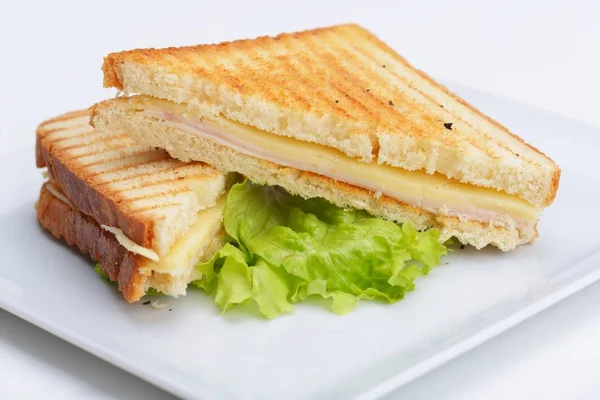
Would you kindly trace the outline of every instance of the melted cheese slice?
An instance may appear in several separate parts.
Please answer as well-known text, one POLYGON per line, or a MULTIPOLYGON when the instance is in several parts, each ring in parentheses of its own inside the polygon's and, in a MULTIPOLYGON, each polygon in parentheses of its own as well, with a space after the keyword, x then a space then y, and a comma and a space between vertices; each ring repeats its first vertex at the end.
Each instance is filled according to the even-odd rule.
POLYGON ((116 239, 119 243, 122 246, 132 253, 140 255, 153 261, 159 261, 159 257, 157 253, 151 249, 145 248, 137 244, 132 240, 124 234, 124 233, 121 229, 104 225, 101 225, 102 228, 114 234, 116 239))
POLYGON ((173 275, 179 275, 186 272, 196 264, 203 251, 215 237, 216 234, 221 230, 226 200, 226 196, 222 196, 214 207, 200 211, 198 215, 198 220, 190 229, 187 234, 176 241, 167 255, 154 265, 147 266, 146 269, 150 269, 155 272, 166 273, 173 275))
POLYGON ((226 200, 226 196, 222 196, 214 207, 203 210, 198 213, 198 221, 191 227, 187 233, 176 241, 166 256, 159 258, 158 254, 151 249, 145 248, 137 244, 125 235, 121 229, 102 225, 102 228, 114 234, 118 242, 129 251, 133 253, 138 254, 152 261, 151 263, 147 263, 140 271, 144 274, 149 275, 153 272, 162 273, 166 273, 175 276, 186 274, 195 264, 202 254, 202 252, 215 237, 215 236, 221 228, 226 200))
POLYGON ((203 137, 248 155, 270 161, 280 165, 312 172, 392 197, 405 203, 421 208, 438 215, 448 215, 468 218, 490 223, 499 220, 503 221, 510 220, 526 224, 538 221, 541 210, 524 200, 512 195, 492 189, 472 185, 448 178, 440 174, 428 174, 423 171, 408 171, 400 168, 374 163, 364 163, 349 157, 337 150, 320 145, 273 134, 220 117, 209 119, 201 119, 187 116, 187 109, 183 106, 168 101, 144 97, 143 115, 164 120, 168 124, 203 137))
POLYGON ((74 208, 74 206, 70 200, 65 196, 63 195, 61 191, 56 188, 53 183, 49 182, 45 182, 45 187, 52 195, 71 207, 72 208, 74 208))

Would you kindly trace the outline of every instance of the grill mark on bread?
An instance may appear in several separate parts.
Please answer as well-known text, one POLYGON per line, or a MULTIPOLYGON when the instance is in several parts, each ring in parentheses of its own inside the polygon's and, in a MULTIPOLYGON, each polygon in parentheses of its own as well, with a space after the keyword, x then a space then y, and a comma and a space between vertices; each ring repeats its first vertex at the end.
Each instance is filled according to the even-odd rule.
POLYGON ((41 128, 45 131, 53 131, 51 129, 47 130, 46 127, 55 123, 65 121, 75 121, 79 119, 83 120, 88 118, 88 110, 77 110, 79 111, 69 112, 64 114, 47 120, 42 123, 39 128, 41 128))
MULTIPOLYGON (((70 161, 78 164, 83 167, 88 167, 91 165, 84 162, 79 161, 83 158, 99 158, 103 157, 106 153, 118 152, 118 158, 112 158, 111 161, 117 160, 122 156, 127 156, 127 149, 117 149, 108 147, 104 149, 99 149, 78 155, 73 155, 66 152, 56 152, 56 156, 61 158, 61 160, 66 161, 70 161)), ((53 148, 48 150, 54 150, 53 148)))
MULTIPOLYGON (((283 56, 278 59, 279 64, 284 71, 292 72, 297 78, 296 82, 301 82, 307 88, 315 88, 317 81, 313 73, 307 74, 305 70, 300 65, 305 64, 309 61, 300 55, 298 58, 298 62, 293 62, 289 57, 283 56)), ((301 104, 303 108, 319 115, 319 106, 315 102, 315 100, 321 102, 333 102, 333 100, 322 97, 317 97, 312 99, 306 94, 311 93, 314 95, 318 94, 318 91, 310 90, 302 91, 302 95, 300 90, 291 90, 287 87, 285 76, 281 77, 278 76, 278 82, 280 82, 284 88, 286 98, 292 98, 301 104)), ((354 116, 347 112, 337 102, 334 106, 339 112, 348 117, 355 118, 354 116)), ((340 100, 344 96, 342 92, 338 90, 339 95, 338 97, 340 100)))
MULTIPOLYGON (((342 53, 340 55, 339 49, 325 47, 328 52, 323 52, 320 56, 322 62, 335 70, 340 75, 346 78, 346 82, 351 83, 347 90, 352 92, 352 96, 349 95, 335 85, 333 85, 334 89, 344 93, 346 100, 360 107, 370 120, 374 120, 378 123, 383 123, 379 116, 378 112, 383 107, 389 107, 386 101, 374 95, 369 89, 368 93, 365 88, 367 82, 359 82, 359 78, 354 72, 346 68, 343 64, 338 61, 341 57, 348 56, 348 54, 342 53)), ((363 133, 368 135, 372 148, 371 152, 372 156, 376 159, 380 146, 375 129, 371 127, 365 127, 363 133)), ((310 38, 310 42, 316 47, 319 46, 310 38)), ((361 72, 365 72, 364 68, 361 68, 361 72)))
POLYGON ((145 146, 141 147, 131 147, 124 149, 114 150, 110 150, 104 153, 102 158, 96 158, 92 156, 87 156, 79 158, 78 161, 83 165, 87 167, 92 167, 103 164, 110 164, 122 159, 132 158, 145 155, 151 153, 161 153, 167 157, 165 158, 169 158, 166 152, 163 151, 159 152, 153 149, 149 149, 145 146), (91 160, 84 162, 83 160, 87 158, 91 158, 91 160), (112 153, 111 156, 107 154, 112 153))
POLYGON ((89 134, 89 127, 85 127, 67 128, 65 127, 58 130, 56 130, 50 134, 45 136, 44 139, 47 143, 51 143, 58 148, 65 147, 76 138, 80 137, 82 133, 86 133, 90 141, 94 137, 99 136, 96 134, 89 134))
MULTIPOLYGON (((251 67, 247 72, 249 80, 252 84, 248 85, 245 79, 241 79, 231 72, 229 66, 225 66, 226 74, 235 80, 236 84, 236 88, 242 88, 242 93, 248 93, 252 90, 254 82, 259 82, 260 76, 258 75, 263 73, 259 71, 251 67)), ((247 55, 241 52, 235 54, 235 61, 231 63, 236 67, 241 64, 257 65, 257 58, 261 58, 258 54, 254 54, 254 58, 251 53, 247 55)), ((273 85, 261 85, 261 89, 267 97, 272 99, 276 98, 273 89, 273 85)))
MULTIPOLYGON (((310 40, 306 43, 305 41, 300 41, 296 38, 292 38, 297 47, 301 47, 310 54, 314 58, 310 58, 303 55, 295 56, 299 61, 309 65, 314 62, 316 66, 323 67, 318 71, 318 75, 324 74, 330 68, 339 73, 337 60, 332 60, 326 51, 322 44, 317 44, 310 40)), ((350 117, 355 121, 359 121, 363 120, 365 116, 373 116, 370 110, 362 103, 353 97, 348 96, 348 84, 352 85, 353 81, 344 82, 344 85, 332 80, 328 82, 326 88, 335 91, 339 100, 348 102, 358 106, 358 109, 354 108, 347 109, 342 107, 340 102, 336 103, 333 107, 337 109, 341 109, 343 114, 350 117)), ((326 91, 317 91, 322 103, 331 106, 335 99, 328 96, 326 91)), ((323 84, 322 80, 318 80, 316 74, 311 74, 311 85, 309 89, 323 84)), ((324 113, 320 110, 318 110, 319 115, 324 113)))
MULTIPOLYGON (((168 184, 177 184, 177 182, 173 183, 175 177, 167 177, 167 178, 150 182, 146 182, 138 179, 138 176, 134 176, 121 180, 114 180, 101 185, 105 191, 109 191, 114 194, 143 189, 147 189, 161 185, 168 184), (138 182, 130 182, 130 185, 123 187, 115 187, 114 184, 121 184, 133 180, 138 180, 138 182)), ((188 185, 192 179, 200 179, 204 176, 199 176, 195 174, 188 175, 181 175, 175 179, 185 179, 185 182, 181 183, 188 185)), ((189 186, 185 186, 186 191, 190 193, 194 190, 189 186)), ((162 196, 163 195, 169 192, 161 192, 162 196)))
POLYGON ((344 85, 343 94, 347 96, 349 101, 358 106, 363 113, 357 120, 361 120, 366 117, 367 120, 373 120, 380 123, 380 115, 377 111, 373 111, 373 104, 377 105, 382 102, 377 98, 371 95, 367 96, 365 88, 366 84, 359 82, 362 78, 352 71, 348 70, 341 61, 341 57, 345 57, 350 55, 341 53, 340 49, 332 46, 328 43, 322 44, 318 42, 319 37, 314 35, 307 36, 307 42, 311 44, 313 49, 313 54, 318 54, 322 64, 333 69, 335 73, 341 75, 343 79, 341 81, 344 85), (319 52, 320 47, 323 51, 319 52), (352 92, 352 96, 348 95, 352 92))
POLYGON ((83 157, 92 156, 99 156, 107 152, 117 150, 113 147, 111 147, 111 143, 116 144, 120 143, 123 138, 119 139, 97 142, 94 144, 103 143, 103 146, 99 148, 91 149, 85 152, 73 154, 67 154, 64 150, 59 153, 64 154, 64 157, 60 157, 65 161, 75 160, 83 157))
MULTIPOLYGON (((190 187, 182 185, 183 186, 168 189, 168 190, 162 192, 149 194, 145 194, 133 197, 126 197, 128 202, 134 202, 138 200, 147 199, 153 199, 157 197, 162 197, 168 195, 176 195, 184 193, 190 193, 190 187)), ((172 205, 171 203, 160 203, 160 208, 172 205)), ((151 186, 143 186, 135 189, 144 189, 151 186)), ((171 181, 162 181, 163 184, 171 181)), ((136 208, 137 211, 141 210, 136 208)))
POLYGON ((43 145, 38 147, 43 162, 37 165, 47 165, 53 178, 60 186, 62 191, 72 202, 78 210, 92 217, 100 224, 111 226, 120 227, 129 238, 143 247, 151 248, 152 237, 150 232, 148 232, 149 225, 148 220, 138 218, 127 214, 128 210, 118 207, 114 199, 105 197, 91 187, 80 177, 74 172, 69 169, 61 160, 50 153, 43 145))
MULTIPOLYGON (((150 156, 147 162, 154 161, 160 161, 169 158, 168 154, 161 152, 160 153, 155 150, 144 150, 121 157, 120 154, 113 158, 106 158, 103 160, 99 160, 89 163, 81 163, 87 168, 94 167, 102 165, 105 165, 110 168, 110 166, 115 164, 115 162, 119 161, 123 162, 127 160, 132 163, 139 162, 139 157, 143 157, 150 156)), ((109 172, 109 173, 118 171, 120 167, 114 167, 117 169, 112 169, 102 170, 96 173, 89 173, 89 177, 94 177, 103 173, 109 172)), ((130 166, 137 164, 129 164, 123 163, 123 166, 127 165, 130 166)))
MULTIPOLYGON (((162 165, 156 166, 157 168, 151 171, 146 171, 139 173, 134 173, 117 178, 109 180, 103 180, 97 183, 97 187, 101 188, 105 186, 117 183, 122 183, 124 182, 142 178, 156 176, 159 174, 163 174, 184 168, 184 166, 171 164, 173 165, 162 165)), ((141 187, 154 185, 151 181, 143 181, 141 187)), ((141 186, 134 186, 132 182, 132 186, 128 187, 131 189, 135 189, 141 186)))
MULTIPOLYGON (((356 74, 338 61, 340 57, 347 57, 351 55, 343 52, 339 49, 331 48, 329 53, 322 54, 325 62, 329 64, 337 63, 335 68, 336 72, 345 78, 347 82, 350 82, 353 90, 353 96, 348 98, 350 101, 360 105, 362 109, 366 110, 365 115, 379 123, 385 123, 381 118, 381 107, 389 107, 388 101, 375 96, 371 91, 367 92, 364 88, 368 84, 359 80, 363 78, 358 78, 356 74)), ((361 73, 367 72, 364 68, 359 67, 361 73)))
POLYGON ((155 205, 150 205, 132 210, 132 215, 139 215, 149 211, 151 211, 159 209, 163 209, 169 207, 177 206, 181 206, 182 204, 178 202, 174 202, 170 203, 162 203, 158 205, 154 204, 155 205))
MULTIPOLYGON (((419 136, 419 131, 430 131, 432 127, 439 125, 440 129, 436 129, 440 134, 444 135, 442 122, 431 116, 421 111, 416 103, 410 100, 406 94, 392 85, 379 87, 372 91, 378 95, 371 96, 378 100, 377 104, 380 115, 388 116, 389 120, 379 121, 381 125, 387 132, 394 133, 398 132, 407 133, 414 136, 419 136), (393 105, 393 109, 389 113, 389 108, 393 105)), ((353 58, 357 61, 353 64, 351 64, 353 69, 357 69, 361 72, 358 76, 366 78, 365 81, 377 81, 381 75, 387 75, 392 68, 382 68, 382 65, 370 59, 364 60, 357 56, 352 50, 352 46, 347 46, 346 43, 340 43, 337 37, 331 33, 331 41, 337 44, 336 55, 340 60, 348 60, 353 58)), ((343 61, 341 66, 345 69, 347 78, 352 77, 352 72, 344 66, 343 61)), ((445 140, 456 144, 456 140, 451 136, 447 136, 445 140)))
MULTIPOLYGON (((354 96, 351 96, 347 93, 353 88, 359 91, 362 89, 352 80, 348 80, 346 83, 350 82, 350 86, 343 86, 333 81, 328 82, 328 86, 325 91, 317 91, 316 94, 321 103, 334 109, 338 119, 340 114, 359 122, 366 115, 373 118, 375 115, 368 106, 354 96), (348 108, 343 106, 344 103, 352 103, 355 107, 348 108), (335 92, 333 96, 331 92, 335 92)), ((306 75, 300 67, 302 76, 309 82, 309 88, 317 87, 323 83, 316 78, 320 76, 329 68, 336 70, 338 62, 334 59, 332 55, 328 54, 323 47, 311 40, 305 43, 294 38, 297 46, 302 48, 314 57, 311 59, 301 54, 293 57, 298 60, 298 64, 288 60, 296 71, 298 65, 303 63, 309 65, 314 64, 313 69, 313 73, 306 75)), ((379 148, 379 144, 374 131, 370 126, 366 126, 361 129, 356 128, 357 133, 362 133, 368 138, 371 149, 371 157, 376 154, 379 148)), ((310 110, 316 111, 317 114, 322 115, 324 114, 313 106, 310 110)))
MULTIPOLYGON (((126 164, 128 165, 123 165, 109 169, 100 171, 96 173, 90 174, 86 174, 91 178, 101 178, 102 175, 109 175, 113 174, 117 172, 123 172, 128 170, 132 170, 130 175, 124 175, 124 179, 107 180, 103 180, 102 185, 109 184, 139 177, 147 176, 149 174, 136 174, 134 170, 140 166, 137 164, 126 164)), ((149 161, 149 163, 144 165, 152 166, 151 162, 156 162, 154 161, 149 161)), ((156 173, 161 173, 166 170, 160 170, 156 173)), ((168 157, 163 158, 169 158, 168 157)))
POLYGON ((44 130, 38 130, 36 133, 38 137, 43 138, 44 138, 49 135, 56 132, 64 131, 64 129, 62 128, 56 128, 58 129, 44 130))
MULTIPOLYGON (((257 47, 257 58, 263 60, 274 59, 276 62, 273 70, 269 72, 271 79, 275 80, 274 85, 268 85, 270 97, 276 100, 281 98, 287 104, 291 104, 290 99, 295 100, 304 109, 310 109, 312 104, 309 98, 295 90, 289 90, 287 83, 287 79, 286 72, 291 71, 295 73, 299 81, 304 83, 308 82, 307 77, 292 64, 286 55, 278 55, 274 57, 269 53, 270 49, 266 47, 267 43, 261 43, 257 47), (278 86, 283 93, 275 93, 274 91, 278 86), (263 52, 267 53, 267 57, 264 56, 263 52), (282 73, 278 70, 280 69, 282 73)), ((279 43, 273 40, 268 43, 277 48, 279 43)), ((254 59, 255 64, 257 60, 254 59)))
MULTIPOLYGON (((122 134, 114 135, 96 134, 96 130, 89 125, 89 112, 85 111, 87 124, 77 128, 78 124, 66 118, 55 119, 51 126, 53 132, 63 130, 74 135, 69 135, 74 142, 80 137, 89 147, 95 147, 93 151, 86 151, 85 146, 72 146, 68 143, 62 148, 54 146, 53 137, 47 137, 48 121, 39 125, 36 131, 36 164, 40 167, 47 166, 51 177, 75 206, 79 212, 89 216, 100 224, 119 228, 128 237, 140 246, 157 250, 154 236, 155 224, 154 219, 161 219, 160 208, 177 206, 186 207, 185 212, 192 212, 194 216, 199 209, 204 207, 196 197, 197 185, 211 185, 211 181, 218 185, 213 189, 206 188, 219 196, 218 182, 212 179, 222 179, 221 174, 206 164, 196 162, 186 163, 171 159, 164 150, 149 150, 147 146, 140 146, 122 134), (177 167, 182 169, 183 180, 175 182, 177 190, 164 190, 143 197, 164 196, 165 200, 150 213, 135 215, 131 211, 141 207, 140 203, 133 204, 120 193, 112 192, 102 185, 113 181, 110 172, 96 168, 118 169, 135 161, 136 155, 145 154, 137 160, 140 171, 135 171, 133 165, 129 165, 131 172, 121 172, 119 176, 132 179, 132 173, 147 179, 136 186, 146 185, 151 190, 159 179, 164 186, 174 180, 161 174, 173 174, 173 169, 177 167), (188 194, 195 202, 181 203, 182 197, 188 194), (154 181, 143 172, 144 168, 152 170, 154 181), (156 165, 165 165, 161 170, 157 170, 156 165), (157 159, 152 158, 154 152, 157 159)), ((131 193, 138 198, 137 193, 131 193)))
MULTIPOLYGON (((50 139, 49 137, 55 134, 67 132, 80 129, 87 129, 87 125, 79 125, 68 128, 65 126, 60 126, 54 129, 44 130, 38 133, 42 138, 46 139, 46 138, 50 139)), ((63 138, 55 139, 51 139, 57 143, 61 141, 70 139, 77 135, 68 136, 63 138)))
MULTIPOLYGON (((94 140, 84 143, 73 144, 72 146, 60 147, 55 150, 63 152, 70 150, 74 150, 80 148, 87 147, 94 144, 110 141, 120 141, 128 137, 124 134, 118 135, 113 135, 106 137, 99 135, 94 135, 97 136, 94 140)), ((57 142, 53 142, 54 146, 57 142)), ((71 139, 73 138, 68 138, 71 139)))
MULTIPOLYGON (((441 93, 451 101, 455 101, 459 103, 464 107, 474 112, 477 116, 486 120, 486 122, 503 131, 510 134, 516 139, 524 143, 525 144, 521 138, 513 134, 505 127, 485 114, 475 107, 453 93, 445 86, 434 80, 428 75, 426 73, 410 64, 407 59, 403 57, 393 49, 374 35, 364 29, 362 34, 369 38, 372 44, 373 44, 383 52, 393 57, 405 67, 410 70, 420 79, 425 81, 441 93)), ((346 31, 350 31, 349 30, 346 26, 346 31)))
MULTIPOLYGON (((238 78, 236 75, 231 73, 230 65, 236 67, 240 64, 242 59, 249 63, 254 61, 242 52, 233 54, 226 60, 229 61, 227 65, 213 52, 206 52, 207 60, 212 60, 213 62, 208 62, 203 58, 202 63, 202 67, 207 73, 204 75, 215 75, 222 76, 230 87, 234 88, 241 93, 248 93, 248 86, 243 80, 238 78)), ((248 73, 252 82, 258 82, 256 71, 250 70, 248 73)), ((189 58, 186 54, 185 59, 192 62, 197 61, 190 53, 189 58)), ((268 85, 261 88, 266 91, 270 90, 268 85)))
POLYGON ((289 90, 286 85, 286 81, 285 71, 290 71, 296 75, 298 81, 307 84, 312 81, 304 74, 302 70, 297 68, 294 64, 290 62, 289 58, 284 56, 278 56, 278 66, 284 71, 283 75, 277 75, 274 83, 282 86, 282 95, 285 99, 286 104, 290 104, 290 99, 300 104, 301 107, 305 109, 311 109, 312 104, 306 96, 300 94, 299 91, 289 90))
MULTIPOLYGON (((474 127, 468 120, 461 118, 460 114, 453 113, 445 107, 440 107, 441 103, 426 93, 415 88, 412 81, 396 72, 394 68, 381 68, 380 63, 374 62, 371 65, 374 73, 376 68, 382 75, 395 78, 397 82, 401 82, 408 88, 407 95, 400 95, 401 101, 394 102, 398 105, 406 105, 407 109, 418 110, 418 116, 410 120, 425 121, 432 126, 436 126, 436 130, 440 135, 445 136, 444 140, 459 143, 454 139, 455 135, 445 135, 444 130, 440 128, 445 121, 460 121, 479 135, 484 136, 492 144, 496 144, 493 138, 486 132, 481 131, 474 127), (437 116, 437 119, 421 111, 419 105, 430 106, 432 114, 437 116), (420 96, 425 100, 422 104, 418 98, 420 96)), ((379 56, 373 53, 370 48, 357 41, 356 46, 360 46, 360 49, 353 46, 345 47, 345 49, 360 54, 367 54, 374 59, 379 56)), ((465 137, 461 135, 461 139, 467 141, 472 145, 482 151, 487 152, 486 148, 478 143, 482 140, 469 135, 465 137)), ((401 93, 397 91, 388 93, 390 97, 395 97, 401 93)), ((403 62, 403 66, 407 69, 409 75, 414 72, 403 62)), ((427 130, 427 125, 419 124, 421 129, 427 130)), ((493 156, 498 156, 494 152, 493 156)))
MULTIPOLYGON (((44 137, 46 141, 51 141, 52 144, 57 147, 62 143, 69 140, 72 140, 78 136, 79 135, 75 135, 60 137, 55 139, 50 136, 52 135, 48 135, 44 137)), ((89 132, 87 135, 88 137, 93 136, 102 136, 102 132, 96 131, 94 132, 89 132)), ((70 130, 62 128, 64 129, 59 129, 54 131, 53 133, 59 133, 70 132, 68 131, 70 130)), ((84 127, 79 128, 84 130, 84 127)))
MULTIPOLYGON (((473 112, 494 128, 498 129, 505 133, 509 134, 512 138, 532 149, 544 156, 549 161, 553 162, 537 149, 523 141, 523 139, 515 135, 502 125, 483 113, 475 107, 453 93, 444 86, 434 80, 422 71, 416 68, 412 65, 403 57, 397 53, 387 45, 369 32, 364 30, 362 34, 368 37, 371 42, 387 56, 391 57, 400 62, 405 69, 416 79, 425 81, 433 87, 439 96, 443 97, 446 101, 451 102, 456 101, 463 107, 473 112)), ((512 154, 517 154, 515 151, 511 150, 506 143, 500 142, 490 136, 487 131, 476 128, 458 113, 452 113, 445 107, 441 109, 445 111, 453 118, 458 119, 479 135, 485 136, 491 143, 512 154)), ((469 142, 486 154, 499 159, 502 156, 495 152, 490 154, 489 149, 477 143, 476 139, 469 142)), ((415 91, 430 99, 434 105, 440 105, 438 101, 433 99, 425 93, 414 88, 415 91)), ((361 50, 374 57, 376 55, 367 47, 361 45, 361 50)), ((361 35, 346 28, 345 32, 359 39, 361 35)), ((411 82, 402 79, 408 86, 412 88, 411 82)), ((540 165, 532 160, 527 160, 527 162, 540 165)), ((442 108, 438 106, 432 109, 442 108)))

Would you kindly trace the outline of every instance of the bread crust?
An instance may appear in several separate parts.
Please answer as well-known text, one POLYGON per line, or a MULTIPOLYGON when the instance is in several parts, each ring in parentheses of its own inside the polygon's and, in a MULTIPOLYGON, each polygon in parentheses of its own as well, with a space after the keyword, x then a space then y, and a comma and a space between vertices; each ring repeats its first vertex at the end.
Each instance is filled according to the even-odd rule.
POLYGON ((144 257, 131 253, 118 243, 114 235, 102 229, 94 219, 83 213, 78 211, 51 194, 44 184, 40 191, 40 196, 35 206, 37 218, 41 226, 57 238, 76 248, 82 253, 94 261, 99 262, 101 268, 109 277, 113 281, 117 281, 119 289, 128 302, 138 301, 145 293, 145 287, 148 277, 140 274, 139 270, 149 261, 144 257))
POLYGON ((561 173, 560 168, 547 156, 413 66, 370 32, 353 23, 275 36, 215 44, 162 49, 140 49, 110 54, 103 60, 104 86, 187 104, 196 112, 218 115, 273 133, 330 146, 365 162, 379 162, 410 170, 422 169, 475 185, 493 188, 521 197, 536 206, 549 206, 556 197, 561 173))

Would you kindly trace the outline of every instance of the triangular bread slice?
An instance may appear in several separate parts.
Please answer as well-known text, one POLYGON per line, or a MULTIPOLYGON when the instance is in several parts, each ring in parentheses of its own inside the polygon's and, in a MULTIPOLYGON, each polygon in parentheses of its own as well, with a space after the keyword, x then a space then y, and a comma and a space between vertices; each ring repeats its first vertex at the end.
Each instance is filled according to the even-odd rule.
POLYGON ((186 104, 190 111, 207 116, 219 116, 275 134, 328 146, 365 162, 375 162, 410 170, 424 170, 474 185, 492 188, 524 199, 538 207, 549 206, 555 197, 561 171, 552 160, 416 68, 366 29, 353 23, 269 37, 207 45, 160 49, 142 49, 110 54, 103 60, 104 86, 117 88, 126 94, 135 93, 186 104))
POLYGON ((97 261, 112 280, 119 282, 120 289, 127 301, 137 301, 149 287, 174 296, 184 294, 196 261, 212 256, 225 237, 222 220, 227 182, 226 175, 201 162, 186 163, 170 158, 166 152, 144 145, 139 145, 124 134, 115 134, 98 131, 90 126, 88 109, 63 115, 44 122, 37 129, 36 157, 38 167, 48 167, 49 180, 42 189, 36 210, 41 224, 56 236, 78 246, 81 251, 97 261))

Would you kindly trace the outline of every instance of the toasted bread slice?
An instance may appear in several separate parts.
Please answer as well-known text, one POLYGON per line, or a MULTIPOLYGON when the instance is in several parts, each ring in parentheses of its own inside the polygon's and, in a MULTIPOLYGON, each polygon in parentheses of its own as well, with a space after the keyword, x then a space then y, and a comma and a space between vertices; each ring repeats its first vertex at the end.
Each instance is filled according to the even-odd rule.
POLYGON ((366 163, 381 163, 409 170, 424 170, 431 174, 436 172, 469 184, 496 189, 523 198, 538 208, 551 204, 559 187, 560 169, 551 159, 414 67, 374 35, 359 26, 350 24, 269 37, 215 44, 163 49, 143 49, 110 54, 104 59, 104 85, 130 93, 137 93, 184 104, 196 113, 207 116, 217 115, 276 134, 316 143, 339 150, 366 163))
MULTIPOLYGON (((111 280, 117 282, 120 290, 127 301, 131 302, 138 301, 150 287, 169 295, 177 296, 185 293, 185 289, 190 281, 198 278, 190 267, 180 274, 156 273, 145 274, 145 270, 154 263, 143 256, 130 252, 118 242, 114 235, 104 229, 91 217, 75 209, 58 186, 51 183, 47 183, 42 186, 39 199, 36 203, 36 212, 39 223, 55 237, 63 240, 68 244, 77 247, 81 253, 88 256, 94 261, 98 261, 102 270, 106 273, 111 280)), ((196 256, 198 262, 208 259, 220 248, 224 241, 225 235, 221 227, 210 239, 196 256)))
POLYGON ((177 240, 184 235, 197 220, 199 211, 214 206, 219 198, 225 193, 227 180, 224 174, 201 162, 185 163, 171 159, 166 152, 143 145, 138 145, 124 134, 107 133, 93 129, 89 124, 89 112, 85 110, 70 113, 42 123, 37 130, 37 166, 48 167, 50 178, 57 182, 77 210, 93 218, 98 224, 122 230, 125 236, 141 247, 154 251, 158 257, 165 256, 177 240))
POLYGON ((251 180, 261 184, 278 185, 293 193, 307 198, 322 197, 341 207, 351 207, 365 210, 374 215, 398 222, 410 221, 418 230, 433 227, 441 229, 443 240, 455 236, 462 242, 480 248, 490 244, 504 250, 509 250, 521 244, 529 243, 537 237, 537 219, 528 223, 520 224, 513 220, 496 220, 489 223, 485 223, 471 219, 431 213, 422 208, 409 205, 389 197, 316 174, 289 167, 286 167, 251 156, 167 123, 161 119, 153 118, 133 108, 123 106, 129 99, 121 98, 96 105, 93 111, 93 121, 98 128, 126 132, 137 141, 166 149, 172 156, 181 160, 200 160, 211 164, 223 171, 234 171, 242 173, 251 180))

